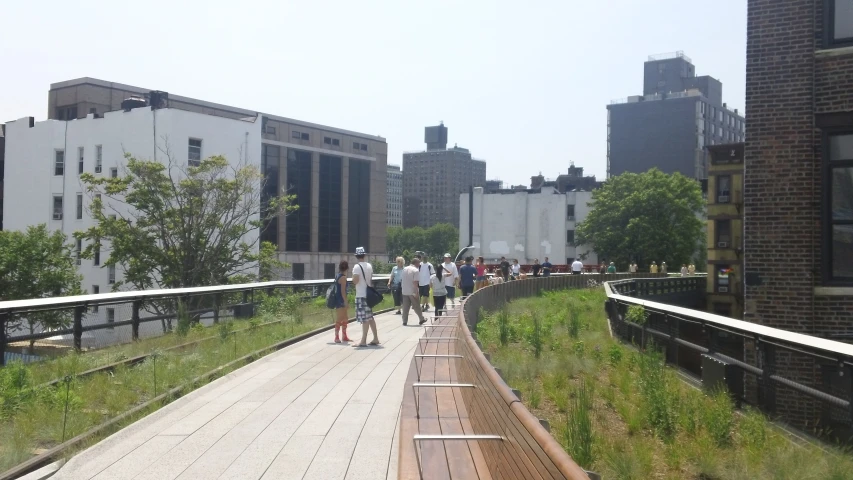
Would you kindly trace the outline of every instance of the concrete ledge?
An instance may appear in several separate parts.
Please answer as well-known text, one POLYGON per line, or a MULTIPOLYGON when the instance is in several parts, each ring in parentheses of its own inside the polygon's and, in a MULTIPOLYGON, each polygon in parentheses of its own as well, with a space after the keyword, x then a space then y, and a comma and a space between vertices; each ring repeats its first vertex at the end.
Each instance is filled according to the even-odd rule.
POLYGON ((848 296, 853 297, 853 287, 814 287, 814 296, 848 296))
POLYGON ((843 47, 827 49, 820 49, 815 51, 815 56, 819 58, 826 57, 840 56, 847 55, 853 55, 853 45, 848 47, 843 47))

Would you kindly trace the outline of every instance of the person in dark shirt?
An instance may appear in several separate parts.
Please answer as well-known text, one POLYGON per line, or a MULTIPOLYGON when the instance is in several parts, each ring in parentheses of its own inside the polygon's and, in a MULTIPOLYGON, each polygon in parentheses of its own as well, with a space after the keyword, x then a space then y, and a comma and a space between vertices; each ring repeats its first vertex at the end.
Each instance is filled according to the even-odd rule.
POLYGON ((509 273, 510 265, 508 261, 507 261, 505 257, 501 257, 501 260, 499 265, 500 267, 501 273, 505 282, 509 280, 509 273))
POLYGON ((473 257, 466 257, 465 262, 466 263, 459 268, 459 283, 463 298, 472 294, 474 289, 476 276, 477 276, 477 269, 472 265, 473 257))
POLYGON ((539 277, 539 273, 542 268, 542 266, 539 262, 538 257, 534 262, 532 269, 533 277, 539 277))
POLYGON ((551 273, 552 264, 549 262, 549 258, 545 256, 545 260, 542 264, 542 272, 544 277, 549 277, 551 273))

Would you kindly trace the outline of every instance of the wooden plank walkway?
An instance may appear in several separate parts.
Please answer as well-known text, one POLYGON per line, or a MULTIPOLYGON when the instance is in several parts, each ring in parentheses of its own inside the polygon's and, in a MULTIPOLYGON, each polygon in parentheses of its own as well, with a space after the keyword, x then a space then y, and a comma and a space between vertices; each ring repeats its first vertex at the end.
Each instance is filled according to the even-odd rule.
MULTIPOLYGON (((406 377, 423 328, 415 325, 402 326, 400 316, 385 314, 377 317, 381 347, 356 348, 332 342, 333 332, 324 333, 265 357, 191 393, 109 437, 71 459, 52 479, 138 479, 324 479, 397 479, 399 415, 406 377)), ((360 325, 352 324, 349 329, 352 338, 360 333, 360 325)))

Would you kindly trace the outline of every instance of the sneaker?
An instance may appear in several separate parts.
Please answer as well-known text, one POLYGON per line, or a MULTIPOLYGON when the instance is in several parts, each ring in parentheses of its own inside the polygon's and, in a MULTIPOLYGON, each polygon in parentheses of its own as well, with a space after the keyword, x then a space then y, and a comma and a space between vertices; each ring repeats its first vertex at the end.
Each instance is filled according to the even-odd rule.
POLYGON ((341 343, 341 341, 337 335, 334 340, 334 343, 341 343))
POLYGON ((407 326, 407 322, 403 322, 402 324, 403 326, 407 326))
POLYGON ((401 315, 401 311, 399 310, 394 313, 397 315, 401 315))
POLYGON ((427 321, 426 319, 422 319, 421 321, 420 319, 419 325, 422 325, 428 322, 427 321))

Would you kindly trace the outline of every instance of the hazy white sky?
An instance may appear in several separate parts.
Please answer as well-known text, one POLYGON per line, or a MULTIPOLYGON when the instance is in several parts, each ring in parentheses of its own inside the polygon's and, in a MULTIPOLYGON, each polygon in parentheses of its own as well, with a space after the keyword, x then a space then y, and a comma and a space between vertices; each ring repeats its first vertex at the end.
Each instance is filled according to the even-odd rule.
POLYGON ((0 1, 0 122, 27 116, 46 119, 49 83, 88 76, 387 137, 390 163, 400 164, 402 152, 423 149, 423 127, 443 120, 449 129, 449 142, 470 149, 475 157, 487 160, 487 176, 519 185, 540 171, 549 179, 566 170, 570 161, 603 179, 606 169, 606 106, 610 100, 642 93, 642 65, 648 55, 679 50, 692 58, 698 75, 710 75, 723 81, 723 97, 730 107, 742 109, 744 103, 746 7, 744 0, 721 0, 717 2, 611 0, 599 2, 471 0, 417 2, 402 0, 161 1, 31 0, 27 2, 0 1))

